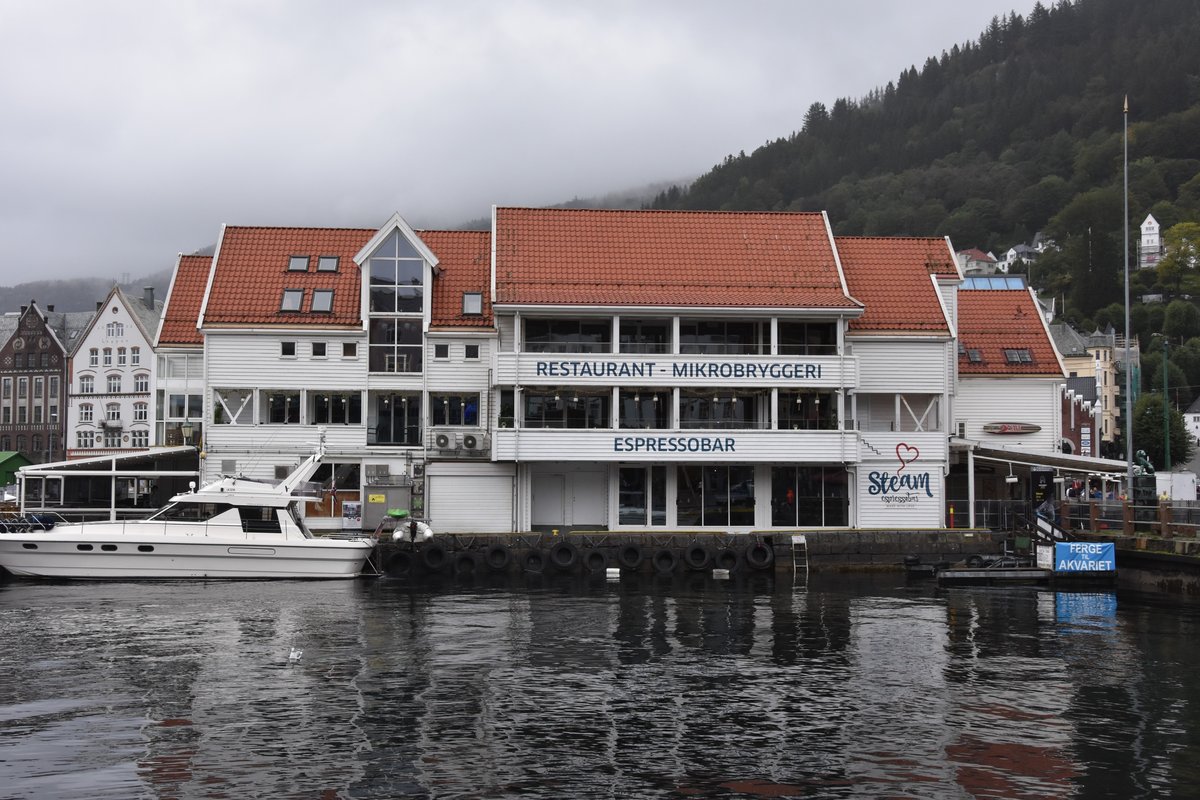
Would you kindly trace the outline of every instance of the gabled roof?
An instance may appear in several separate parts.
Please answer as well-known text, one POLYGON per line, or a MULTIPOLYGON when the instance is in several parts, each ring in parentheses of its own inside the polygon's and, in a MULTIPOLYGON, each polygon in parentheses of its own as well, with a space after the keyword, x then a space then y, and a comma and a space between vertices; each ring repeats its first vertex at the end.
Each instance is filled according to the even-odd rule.
POLYGON ((417 235, 437 258, 440 272, 434 279, 431 328, 490 328, 493 323, 491 303, 489 295, 491 256, 491 235, 489 231, 418 231, 417 235), (482 315, 464 315, 462 311, 462 297, 465 292, 477 292, 482 294, 482 315))
POLYGON ((1081 357, 1090 356, 1087 346, 1087 342, 1081 334, 1068 324, 1064 323, 1055 323, 1048 327, 1059 354, 1064 357, 1081 357))
POLYGON ((340 327, 361 328, 360 305, 360 271, 354 261, 356 254, 378 233, 375 229, 305 228, 226 226, 222 231, 200 314, 204 326, 257 325, 340 327), (313 291, 319 289, 333 289, 333 307, 330 313, 311 313, 313 291), (304 294, 299 312, 281 312, 284 289, 302 289, 304 294), (335 256, 339 258, 337 271, 317 272, 317 261, 320 256, 335 256), (290 256, 309 256, 310 262, 306 272, 288 271, 290 256))
POLYGON ((959 373, 963 376, 1042 376, 1065 377, 1065 372, 1031 290, 997 289, 971 289, 958 292, 959 373), (1029 354, 1029 361, 1012 361, 1006 351, 1029 354))
POLYGON ((978 261, 990 263, 995 263, 996 259, 992 256, 976 248, 971 248, 966 250, 958 251, 958 256, 964 256, 973 261, 978 261))
POLYGON ((960 277, 957 261, 947 241, 941 238, 863 237, 835 237, 835 243, 842 262, 850 295, 865 303, 866 309, 861 317, 850 321, 850 331, 857 333, 876 332, 894 332, 950 335, 950 325, 933 277, 960 277))
POLYGON ((200 308, 213 256, 187 255, 180 254, 178 258, 169 289, 159 330, 156 346, 201 346, 202 337, 197 327, 200 308))
POLYGON ((156 299, 153 303, 153 308, 147 307, 142 298, 132 299, 118 285, 114 285, 104 299, 99 303, 96 311, 89 315, 88 324, 79 334, 70 349, 74 354, 101 318, 111 302, 115 300, 122 304, 129 313, 132 321, 138 328, 144 340, 149 344, 153 344, 163 306, 162 301, 156 299))
POLYGON ((585 305, 825 309, 857 311, 862 307, 846 290, 825 216, 819 213, 709 212, 507 208, 495 208, 495 303, 522 305, 585 305))

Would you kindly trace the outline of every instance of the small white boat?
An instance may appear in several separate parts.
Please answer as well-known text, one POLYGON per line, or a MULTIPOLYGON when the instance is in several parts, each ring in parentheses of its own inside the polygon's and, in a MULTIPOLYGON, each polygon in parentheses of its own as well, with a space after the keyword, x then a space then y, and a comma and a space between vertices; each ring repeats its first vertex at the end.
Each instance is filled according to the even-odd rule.
POLYGON ((371 538, 316 538, 309 532, 299 512, 299 503, 320 501, 320 495, 300 491, 323 460, 323 446, 278 485, 246 478, 224 477, 197 490, 177 495, 164 507, 146 519, 56 525, 46 530, 0 533, 0 565, 15 575, 48 578, 91 579, 171 579, 242 578, 345 579, 359 576, 376 543, 371 538))

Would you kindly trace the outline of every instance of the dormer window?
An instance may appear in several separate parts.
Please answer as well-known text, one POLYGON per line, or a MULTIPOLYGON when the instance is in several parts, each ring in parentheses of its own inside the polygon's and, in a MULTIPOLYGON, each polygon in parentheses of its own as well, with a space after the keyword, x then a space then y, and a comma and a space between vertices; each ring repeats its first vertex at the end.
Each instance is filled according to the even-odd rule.
POLYGON ((300 256, 294 255, 289 257, 288 268, 288 272, 305 272, 308 270, 309 258, 308 256, 300 256))
POLYGON ((320 256, 318 262, 317 272, 336 272, 338 269, 339 258, 336 256, 320 256))
POLYGON ((313 291, 311 312, 322 312, 327 313, 332 311, 333 294, 333 290, 323 289, 318 289, 313 291))
POLYGON ((463 315, 482 315, 482 294, 478 292, 464 292, 462 299, 462 311, 463 315))
POLYGON ((301 308, 304 293, 304 289, 284 289, 280 310, 284 312, 298 312, 301 308))

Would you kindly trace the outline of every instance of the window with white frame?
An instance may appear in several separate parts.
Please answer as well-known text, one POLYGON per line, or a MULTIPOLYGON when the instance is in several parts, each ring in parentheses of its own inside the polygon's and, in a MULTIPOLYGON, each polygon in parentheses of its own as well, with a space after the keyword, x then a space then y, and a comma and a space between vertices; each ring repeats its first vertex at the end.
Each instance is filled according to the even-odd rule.
POLYGON ((140 364, 140 347, 134 347, 130 348, 130 363, 132 366, 136 366, 140 364))
POLYGON ((260 395, 262 401, 261 422, 269 424, 300 424, 300 392, 296 390, 263 390, 260 395))
POLYGON ((148 420, 148 404, 143 402, 134 403, 134 415, 133 417, 134 421, 141 421, 143 422, 148 420))
POLYGON ((317 358, 325 358, 327 351, 327 342, 311 342, 312 352, 312 357, 317 358))
POLYGON ((79 448, 93 448, 95 445, 95 432, 91 430, 82 430, 76 432, 76 446, 79 448))
POLYGON ((149 377, 148 373, 139 373, 134 376, 135 385, 133 390, 136 392, 149 392, 149 377))
POLYGON ((89 366, 94 367, 99 366, 99 352, 98 348, 91 348, 89 351, 89 366))
POLYGON ((0 383, 1 388, 0 391, 0 398, 7 400, 12 398, 13 380, 11 377, 4 377, 0 383))
POLYGON ((112 429, 104 431, 104 447, 109 448, 116 448, 120 447, 120 442, 121 432, 118 430, 110 430, 112 429))
POLYGON ((19 377, 17 380, 17 400, 25 400, 28 396, 28 377, 19 377))
POLYGON ((127 350, 123 347, 119 347, 117 350, 117 366, 125 366, 127 362, 127 350))
POLYGON ((33 395, 34 399, 42 399, 44 396, 44 388, 45 382, 43 377, 34 377, 33 382, 33 395))
POLYGON ((79 422, 92 422, 94 418, 93 413, 94 408, 92 404, 88 403, 84 403, 79 406, 79 422))
POLYGON ((137 448, 149 448, 149 430, 134 430, 130 432, 131 438, 131 446, 137 448))
POLYGON ((120 421, 121 417, 121 408, 119 403, 111 403, 106 405, 106 420, 111 421, 120 421))
POLYGON ((120 393, 122 390, 122 377, 119 375, 109 375, 107 378, 107 393, 120 393))
POLYGON ((59 395, 59 389, 60 385, 59 380, 59 376, 50 376, 49 381, 49 398, 53 400, 57 399, 59 395))
POLYGON ((80 376, 80 394, 90 394, 94 393, 94 376, 88 375, 80 376))
POLYGON ((103 365, 107 367, 112 366, 113 360, 113 353, 112 348, 103 348, 103 365))
POLYGON ((124 328, 123 323, 117 322, 111 322, 106 324, 105 335, 108 337, 120 337, 124 335, 124 328))

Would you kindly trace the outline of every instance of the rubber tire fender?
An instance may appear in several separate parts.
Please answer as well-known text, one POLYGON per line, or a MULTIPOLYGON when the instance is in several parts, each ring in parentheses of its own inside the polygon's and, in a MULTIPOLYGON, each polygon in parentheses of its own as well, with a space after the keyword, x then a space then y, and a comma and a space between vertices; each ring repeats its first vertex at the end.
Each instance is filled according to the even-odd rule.
POLYGON ((639 545, 630 543, 621 547, 618 552, 618 561, 621 567, 629 569, 636 569, 642 563, 643 557, 642 551, 639 545))
POLYGON ((531 549, 525 553, 522 562, 522 567, 526 572, 541 573, 545 570, 548 561, 544 552, 539 549, 531 549))
POLYGON ((468 550, 464 550, 456 554, 453 561, 454 567, 454 574, 462 576, 468 576, 478 574, 480 565, 478 554, 468 550))
POLYGON ((664 548, 656 551, 651 560, 655 570, 662 575, 668 575, 674 572, 679 560, 677 554, 671 549, 664 548))
POLYGON ((774 560, 774 553, 771 547, 762 542, 755 542, 745 549, 745 561, 752 568, 758 570, 764 570, 770 567, 774 560))
POLYGON ((575 566, 578 559, 578 551, 574 544, 568 541, 559 541, 552 546, 549 552, 549 558, 552 565, 557 568, 563 570, 568 570, 575 566))
POLYGON ((432 571, 437 571, 445 567, 449 562, 448 554, 444 546, 438 543, 431 543, 422 549, 422 559, 425 566, 432 571))
POLYGON ((735 570, 740 566, 742 559, 738 551, 734 548, 730 547, 726 547, 719 551, 714 558, 714 568, 723 569, 727 570, 731 572, 735 570))
POLYGON ((484 559, 487 566, 491 569, 497 571, 503 571, 509 564, 511 559, 511 555, 507 547, 501 544, 493 544, 485 550, 484 559))
POLYGON ((602 550, 598 549, 589 549, 582 555, 582 560, 586 569, 593 573, 604 573, 607 569, 609 561, 608 555, 602 550))
POLYGON ((712 559, 712 552, 707 546, 700 542, 692 542, 683 550, 683 560, 687 567, 693 570, 702 570, 708 567, 712 559))

